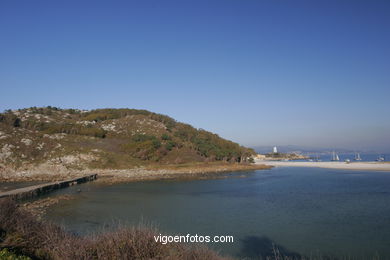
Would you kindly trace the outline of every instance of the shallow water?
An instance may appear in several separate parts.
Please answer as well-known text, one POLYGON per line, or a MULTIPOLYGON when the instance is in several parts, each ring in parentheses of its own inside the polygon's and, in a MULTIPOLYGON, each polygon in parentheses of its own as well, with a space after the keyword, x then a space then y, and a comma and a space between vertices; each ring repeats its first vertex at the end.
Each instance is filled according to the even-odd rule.
MULTIPOLYGON (((77 198, 70 201, 64 201, 48 210, 47 218, 63 224, 70 230, 79 233, 87 233, 98 229, 117 220, 137 225, 140 221, 156 224, 163 234, 233 235, 235 243, 231 244, 219 244, 209 243, 208 246, 218 249, 224 254, 242 257, 266 256, 272 253, 273 243, 285 254, 345 256, 357 257, 361 259, 371 258, 376 254, 390 260, 390 172, 365 172, 310 168, 275 168, 273 169, 243 173, 247 177, 190 181, 155 181, 121 184, 106 186, 93 182, 58 191, 57 193, 75 193, 77 198), (76 193, 76 189, 82 189, 81 193, 76 193)), ((230 174, 237 177, 242 176, 243 172, 230 174)))

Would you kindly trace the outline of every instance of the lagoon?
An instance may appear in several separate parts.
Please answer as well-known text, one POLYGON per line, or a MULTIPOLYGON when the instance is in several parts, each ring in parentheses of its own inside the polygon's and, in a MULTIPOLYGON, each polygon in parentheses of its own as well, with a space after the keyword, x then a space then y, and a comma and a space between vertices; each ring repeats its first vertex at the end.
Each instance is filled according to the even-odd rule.
POLYGON ((218 250, 225 255, 253 258, 272 254, 272 244, 276 245, 283 253, 291 255, 324 255, 338 257, 354 257, 358 259, 371 258, 376 255, 390 259, 390 172, 372 172, 311 168, 286 167, 248 172, 228 173, 224 179, 153 181, 106 185, 92 182, 56 192, 57 194, 72 193, 76 196, 74 200, 62 201, 48 210, 45 218, 62 224, 71 231, 82 234, 100 230, 118 221, 131 225, 142 223, 156 225, 162 234, 233 235, 234 244, 219 244, 209 243, 208 246, 218 250), (76 189, 82 189, 79 194, 76 189))

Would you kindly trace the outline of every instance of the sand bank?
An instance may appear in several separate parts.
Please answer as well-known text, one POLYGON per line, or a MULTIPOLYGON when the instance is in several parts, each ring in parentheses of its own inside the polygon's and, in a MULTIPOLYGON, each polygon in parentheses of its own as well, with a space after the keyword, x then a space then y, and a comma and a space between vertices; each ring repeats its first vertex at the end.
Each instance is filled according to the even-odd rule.
POLYGON ((352 162, 348 163, 344 162, 318 162, 284 161, 264 161, 256 160, 256 164, 264 164, 277 167, 316 167, 320 168, 339 169, 353 170, 376 171, 390 171, 390 163, 386 162, 352 162))

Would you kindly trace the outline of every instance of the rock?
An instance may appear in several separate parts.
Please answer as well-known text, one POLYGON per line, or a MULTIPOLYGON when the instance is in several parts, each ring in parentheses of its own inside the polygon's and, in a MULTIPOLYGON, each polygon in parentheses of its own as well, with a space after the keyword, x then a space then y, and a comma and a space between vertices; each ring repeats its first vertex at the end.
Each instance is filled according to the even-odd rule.
POLYGON ((21 142, 25 144, 27 146, 31 145, 33 141, 30 139, 25 138, 21 139, 21 142))

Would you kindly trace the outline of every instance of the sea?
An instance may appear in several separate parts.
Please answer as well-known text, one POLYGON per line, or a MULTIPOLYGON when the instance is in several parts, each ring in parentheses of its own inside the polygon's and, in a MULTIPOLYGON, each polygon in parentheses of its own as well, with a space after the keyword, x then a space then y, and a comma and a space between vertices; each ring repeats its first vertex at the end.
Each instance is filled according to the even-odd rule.
POLYGON ((73 194, 75 199, 62 201, 48 209, 44 218, 62 225, 71 232, 83 235, 111 229, 118 225, 141 225, 154 227, 163 235, 233 236, 233 243, 204 243, 209 247, 224 255, 242 259, 261 259, 273 255, 274 249, 287 256, 316 256, 340 259, 390 259, 390 172, 342 170, 315 168, 277 167, 267 170, 228 173, 217 179, 189 180, 168 180, 125 183, 110 185, 92 182, 57 191, 54 195, 73 194))

